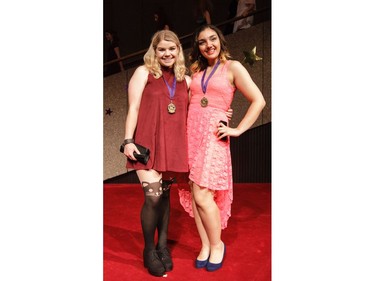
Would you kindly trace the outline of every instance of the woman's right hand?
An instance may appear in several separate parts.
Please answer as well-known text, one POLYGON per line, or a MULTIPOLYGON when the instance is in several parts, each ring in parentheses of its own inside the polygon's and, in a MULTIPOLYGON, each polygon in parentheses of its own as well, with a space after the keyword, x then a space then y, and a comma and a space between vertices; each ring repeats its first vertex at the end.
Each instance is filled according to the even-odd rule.
POLYGON ((134 157, 134 152, 137 152, 135 153, 140 154, 139 150, 137 148, 134 143, 129 143, 125 145, 124 153, 126 157, 127 156, 130 159, 134 161, 138 160, 134 157))

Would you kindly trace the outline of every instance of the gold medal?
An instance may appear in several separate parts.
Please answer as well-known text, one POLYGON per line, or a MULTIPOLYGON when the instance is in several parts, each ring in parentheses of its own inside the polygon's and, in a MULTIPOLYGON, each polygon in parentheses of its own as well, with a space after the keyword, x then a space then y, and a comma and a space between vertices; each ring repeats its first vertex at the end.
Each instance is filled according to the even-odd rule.
POLYGON ((202 107, 206 107, 208 104, 208 99, 205 97, 204 96, 201 100, 201 105, 202 107))
POLYGON ((171 114, 175 113, 176 109, 176 107, 171 101, 168 106, 168 112, 171 114))

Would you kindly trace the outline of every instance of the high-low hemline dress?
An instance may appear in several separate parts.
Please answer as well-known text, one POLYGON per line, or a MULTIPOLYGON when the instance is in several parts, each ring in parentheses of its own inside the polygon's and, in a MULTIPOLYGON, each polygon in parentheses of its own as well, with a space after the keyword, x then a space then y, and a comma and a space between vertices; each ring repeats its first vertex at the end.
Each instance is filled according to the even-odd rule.
MULTIPOLYGON (((222 229, 227 227, 228 220, 231 215, 231 206, 233 199, 233 190, 232 169, 230 149, 230 137, 226 143, 218 139, 216 133, 219 120, 228 121, 226 114, 231 105, 236 88, 231 85, 227 77, 227 71, 230 61, 226 61, 224 65, 216 71, 209 81, 206 93, 204 94, 201 88, 202 71, 193 75, 190 88, 191 92, 191 99, 189 107, 187 123, 188 143, 189 179, 199 185, 214 191, 214 199, 218 206, 220 211, 221 225, 222 229), (208 99, 208 103, 207 107, 202 107, 200 102, 204 95, 208 99)), ((181 188, 179 190, 180 203, 188 214, 193 218, 191 191, 181 188)))

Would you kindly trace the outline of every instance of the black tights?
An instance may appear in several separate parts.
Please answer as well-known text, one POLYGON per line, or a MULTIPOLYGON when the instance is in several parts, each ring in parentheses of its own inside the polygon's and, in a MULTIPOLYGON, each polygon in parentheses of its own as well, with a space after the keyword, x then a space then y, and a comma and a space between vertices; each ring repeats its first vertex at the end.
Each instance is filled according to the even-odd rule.
POLYGON ((154 239, 156 228, 158 231, 158 249, 161 249, 167 246, 167 236, 169 220, 170 208, 170 184, 166 182, 162 184, 161 181, 150 183, 146 182, 142 182, 142 186, 144 191, 144 196, 145 200, 141 212, 141 221, 145 244, 145 250, 148 251, 155 249, 155 244, 154 239))
MULTIPOLYGON (((160 212, 159 218, 157 226, 159 238, 158 236, 158 249, 161 249, 167 247, 167 237, 168 229, 170 214, 170 190, 168 189, 163 191, 163 194, 161 199, 160 212)), ((164 190, 164 185, 163 188, 164 190)))

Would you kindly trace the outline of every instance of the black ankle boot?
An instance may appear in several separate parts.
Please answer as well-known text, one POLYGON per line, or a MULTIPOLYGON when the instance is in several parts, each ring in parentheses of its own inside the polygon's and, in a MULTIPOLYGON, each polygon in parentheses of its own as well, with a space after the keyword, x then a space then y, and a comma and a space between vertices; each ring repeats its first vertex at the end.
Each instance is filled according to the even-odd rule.
POLYGON ((158 255, 160 259, 163 264, 166 271, 167 272, 172 270, 173 268, 173 263, 171 258, 170 251, 166 246, 165 248, 161 249, 158 250, 158 255))
POLYGON ((163 264, 159 258, 158 253, 156 250, 152 250, 150 251, 144 251, 143 255, 144 261, 144 265, 148 270, 148 272, 152 275, 160 277, 164 275, 166 271, 163 264))

